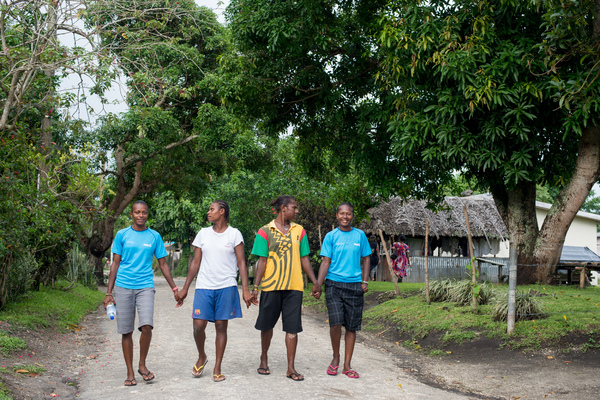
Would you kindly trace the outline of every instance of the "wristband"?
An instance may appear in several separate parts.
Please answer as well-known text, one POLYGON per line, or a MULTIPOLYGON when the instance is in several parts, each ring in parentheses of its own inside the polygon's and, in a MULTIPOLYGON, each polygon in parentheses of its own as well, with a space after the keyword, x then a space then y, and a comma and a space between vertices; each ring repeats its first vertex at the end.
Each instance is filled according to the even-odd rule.
POLYGON ((173 288, 172 289, 173 292, 179 289, 178 288, 177 286, 173 288))
POLYGON ((368 286, 369 282, 367 281, 362 281, 363 284, 367 284, 368 286))
POLYGON ((112 298, 112 294, 110 293, 106 293, 106 296, 111 296, 112 298))

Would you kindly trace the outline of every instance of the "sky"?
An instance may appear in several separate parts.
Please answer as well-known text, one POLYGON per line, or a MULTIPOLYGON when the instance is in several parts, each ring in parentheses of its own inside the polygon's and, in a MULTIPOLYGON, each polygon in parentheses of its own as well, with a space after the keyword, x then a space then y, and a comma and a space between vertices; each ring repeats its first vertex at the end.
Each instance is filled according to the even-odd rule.
MULTIPOLYGON (((72 118, 82 119, 89 122, 92 127, 99 116, 105 115, 109 113, 119 113, 123 112, 127 109, 125 101, 126 91, 125 81, 122 79, 115 82, 105 95, 108 103, 102 104, 100 97, 89 93, 91 79, 73 74, 62 81, 59 91, 64 92, 73 92, 85 96, 87 100, 87 104, 76 104, 68 110, 72 118), (88 112, 89 107, 92 111, 88 112)), ((220 23, 226 23, 223 14, 226 7, 229 3, 229 0, 196 0, 196 4, 213 9, 220 23)), ((84 46, 83 40, 75 42, 72 35, 64 35, 58 39, 67 45, 75 45, 84 46)))

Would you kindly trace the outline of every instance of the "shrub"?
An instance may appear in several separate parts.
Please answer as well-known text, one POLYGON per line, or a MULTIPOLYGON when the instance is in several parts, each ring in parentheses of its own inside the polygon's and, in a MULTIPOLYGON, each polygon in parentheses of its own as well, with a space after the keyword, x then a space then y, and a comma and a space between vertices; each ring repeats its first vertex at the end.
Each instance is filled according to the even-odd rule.
POLYGON ((78 249, 77 245, 74 245, 69 252, 67 260, 67 279, 73 283, 78 281, 86 286, 92 286, 95 282, 94 267, 88 258, 87 255, 78 249))
MULTIPOLYGON (((543 312, 541 307, 536 298, 527 294, 517 291, 516 298, 515 321, 520 321, 547 318, 547 314, 543 312)), ((492 318, 496 321, 506 321, 508 314, 508 292, 502 296, 495 298, 495 303, 491 310, 492 318)))
MULTIPOLYGON (((463 280, 459 281, 455 281, 449 291, 450 301, 455 302, 459 305, 463 306, 471 304, 472 300, 472 282, 467 280, 463 280)), ((491 291, 488 285, 484 284, 479 284, 479 289, 477 297, 478 304, 482 305, 487 304, 491 296, 491 291)))
POLYGON ((449 292, 452 286, 455 281, 448 279, 441 280, 435 280, 430 283, 429 288, 430 300, 433 302, 446 302, 450 300, 449 292))

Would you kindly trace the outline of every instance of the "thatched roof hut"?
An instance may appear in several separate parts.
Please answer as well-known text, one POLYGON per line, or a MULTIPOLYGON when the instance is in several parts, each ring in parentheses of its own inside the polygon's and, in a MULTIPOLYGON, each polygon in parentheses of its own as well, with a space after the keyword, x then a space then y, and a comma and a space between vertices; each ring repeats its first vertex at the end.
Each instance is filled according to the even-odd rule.
POLYGON ((380 228, 385 234, 397 236, 401 234, 416 237, 425 237, 426 221, 429 220, 430 236, 467 238, 467 231, 463 206, 467 209, 472 237, 503 240, 508 238, 508 232, 490 195, 476 195, 467 197, 446 197, 440 211, 434 212, 426 208, 427 202, 423 200, 407 200, 392 196, 389 201, 381 203, 378 207, 369 209, 370 221, 363 221, 360 228, 368 234, 377 234, 380 228))

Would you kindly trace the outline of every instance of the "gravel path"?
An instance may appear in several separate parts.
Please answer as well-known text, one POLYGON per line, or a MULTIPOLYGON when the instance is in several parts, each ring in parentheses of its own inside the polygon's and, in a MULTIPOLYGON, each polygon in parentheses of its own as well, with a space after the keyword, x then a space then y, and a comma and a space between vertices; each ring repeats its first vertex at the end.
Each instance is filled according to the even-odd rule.
MULTIPOLYGON (((392 353, 357 343, 352 365, 360 374, 360 379, 351 379, 343 375, 328 376, 325 371, 331 357, 328 325, 309 315, 303 317, 303 331, 300 335, 296 363, 297 370, 306 376, 304 382, 295 382, 285 377, 286 367, 284 337, 280 323, 276 327, 269 355, 270 376, 257 375, 260 350, 260 333, 253 328, 258 307, 243 310, 244 318, 230 321, 228 333, 228 343, 221 370, 227 377, 225 381, 216 383, 211 380, 214 356, 214 325, 209 324, 207 331, 207 352, 209 360, 205 374, 200 378, 192 378, 191 369, 197 357, 192 334, 191 310, 193 292, 189 296, 183 307, 176 308, 171 292, 163 279, 159 278, 156 282, 155 328, 147 366, 157 375, 152 383, 145 384, 138 374, 136 387, 123 387, 126 371, 120 344, 121 337, 116 332, 116 323, 99 312, 90 318, 97 318, 98 335, 105 335, 106 340, 98 349, 98 355, 93 359, 89 359, 78 372, 80 378, 79 399, 190 399, 195 397, 232 398, 249 397, 253 399, 264 399, 276 396, 287 399, 363 398, 382 399, 473 399, 478 397, 464 395, 429 386, 418 381, 398 365, 400 360, 392 353)), ((137 344, 140 335, 135 331, 134 366, 137 366, 139 351, 137 344)), ((177 284, 182 285, 184 281, 178 280, 177 284)))

